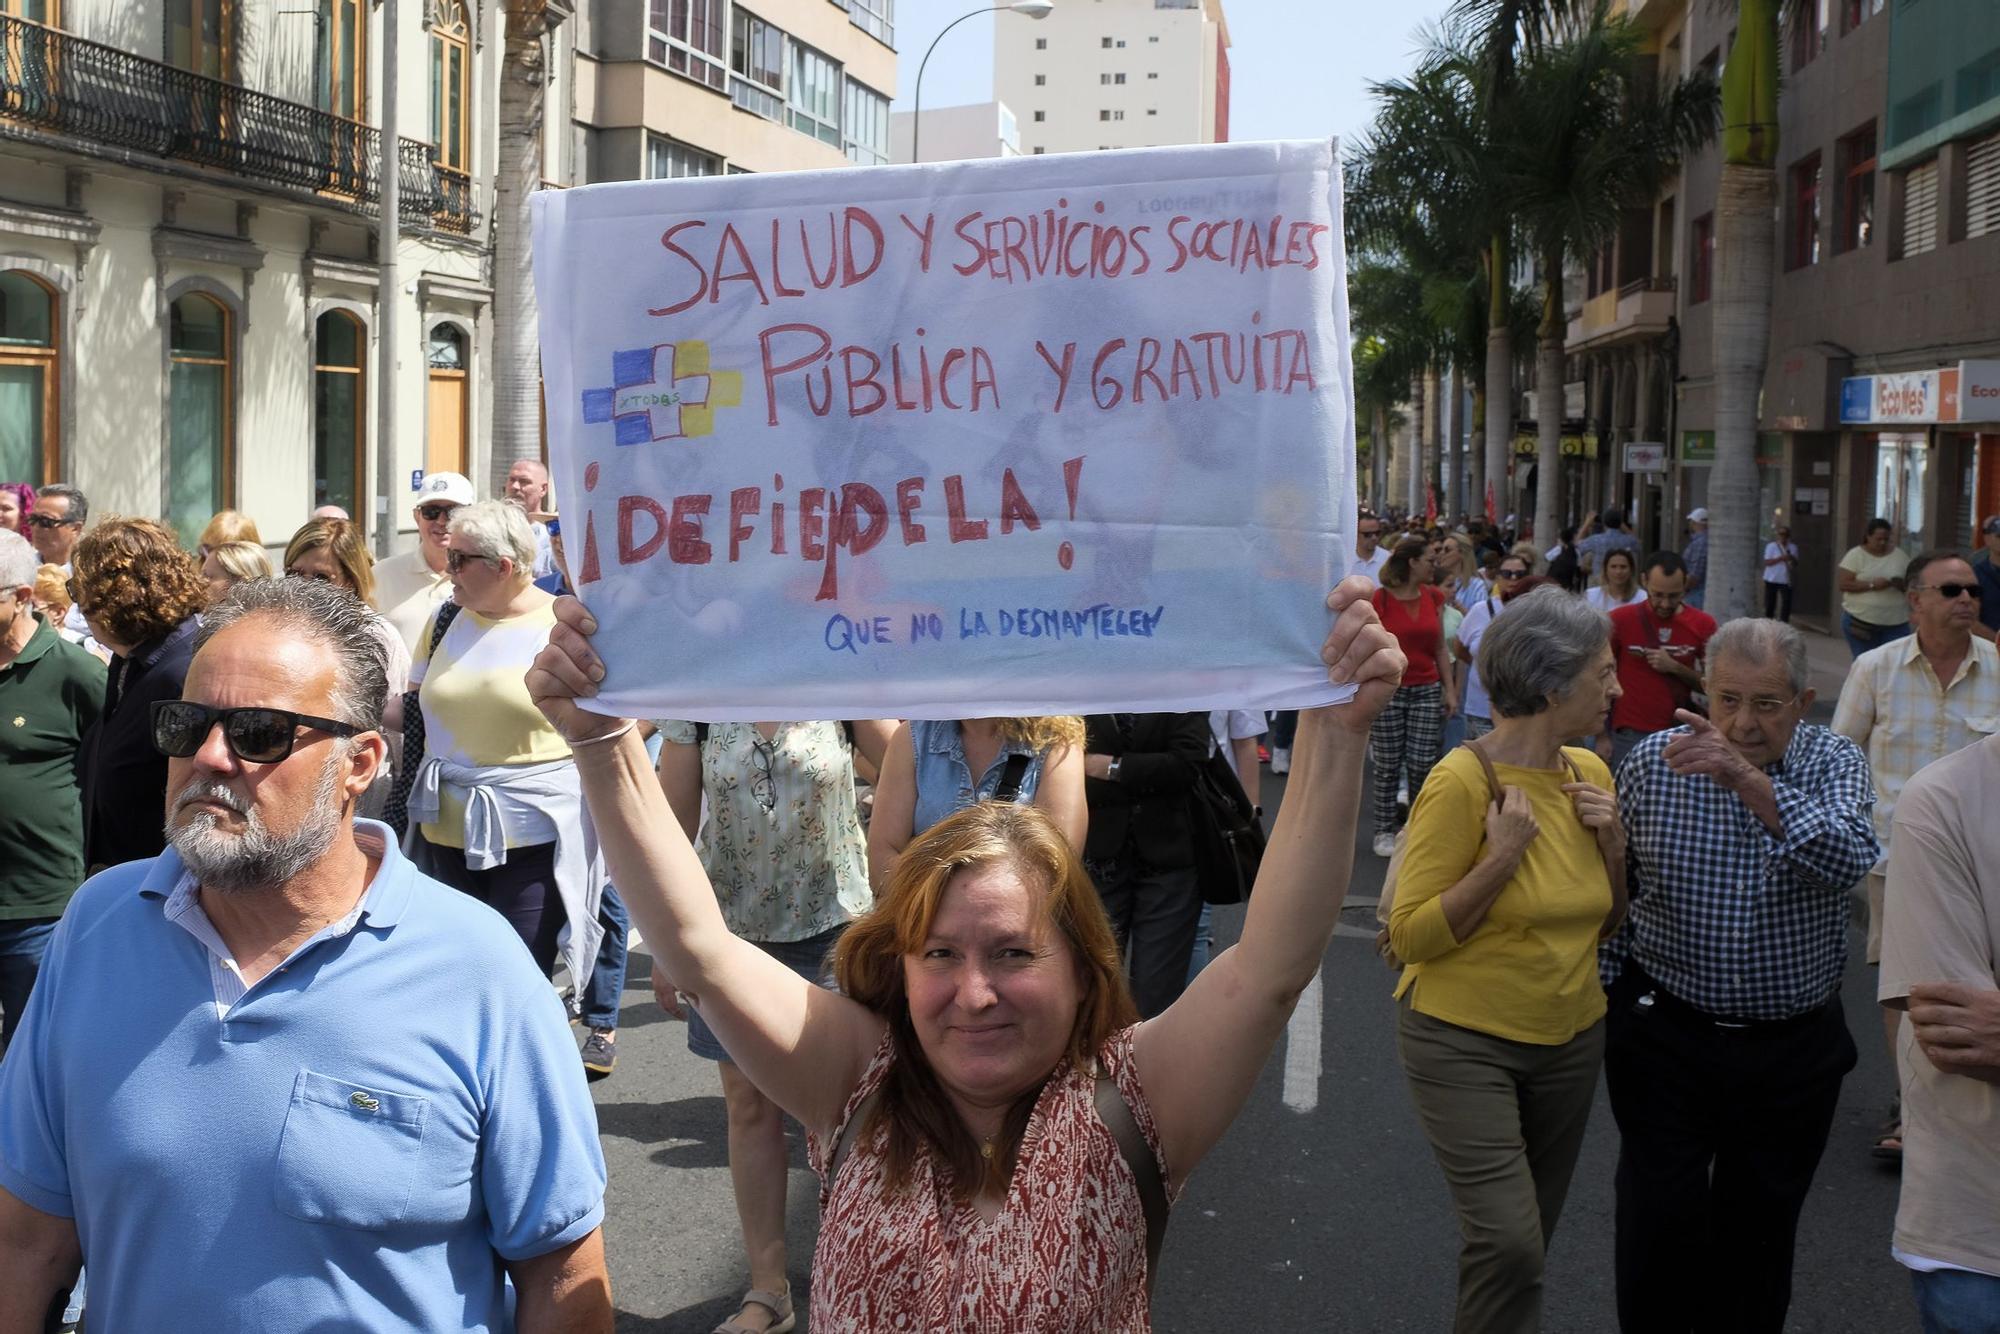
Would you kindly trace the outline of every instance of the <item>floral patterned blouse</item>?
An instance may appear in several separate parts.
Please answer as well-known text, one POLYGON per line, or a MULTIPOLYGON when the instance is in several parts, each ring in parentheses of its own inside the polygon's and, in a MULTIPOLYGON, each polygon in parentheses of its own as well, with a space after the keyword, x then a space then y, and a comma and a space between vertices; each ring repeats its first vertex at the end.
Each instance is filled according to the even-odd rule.
MULTIPOLYGON (((886 1035, 830 1139, 809 1138, 810 1161, 821 1178, 821 1223, 812 1277, 814 1331, 950 1331, 984 1334, 1067 1334, 1068 1330, 1130 1334, 1150 1330, 1144 1209, 1132 1173, 1095 1109, 1096 1074, 1064 1061, 1045 1086, 1030 1116, 1006 1198, 994 1220, 985 1220, 971 1202, 957 1199, 927 1151, 920 1153, 906 1189, 892 1196, 881 1179, 887 1132, 856 1138, 836 1180, 825 1180, 831 1148, 861 1101, 879 1087, 895 1059, 893 1032, 886 1035)), ((1179 1195, 1131 1056, 1133 1028, 1107 1038, 1096 1059, 1129 1104, 1142 1136, 1157 1158, 1169 1202, 1179 1195)))
MULTIPOLYGON (((805 940, 843 925, 872 907, 864 836, 858 813, 851 751, 840 722, 783 723, 769 743, 749 722, 711 724, 702 747, 701 765, 707 816, 696 849, 712 883, 729 929, 741 939, 771 943, 805 940)), ((693 722, 669 721, 659 725, 664 741, 693 746, 698 735, 693 722)))

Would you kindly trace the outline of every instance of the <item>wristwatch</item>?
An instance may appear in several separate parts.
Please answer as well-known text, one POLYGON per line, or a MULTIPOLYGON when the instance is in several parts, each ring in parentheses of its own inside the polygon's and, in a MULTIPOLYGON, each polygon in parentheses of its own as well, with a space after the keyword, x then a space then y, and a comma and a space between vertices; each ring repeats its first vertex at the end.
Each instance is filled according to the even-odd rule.
POLYGON ((1107 781, 1120 781, 1120 774, 1123 756, 1113 756, 1107 765, 1106 776, 1107 781))

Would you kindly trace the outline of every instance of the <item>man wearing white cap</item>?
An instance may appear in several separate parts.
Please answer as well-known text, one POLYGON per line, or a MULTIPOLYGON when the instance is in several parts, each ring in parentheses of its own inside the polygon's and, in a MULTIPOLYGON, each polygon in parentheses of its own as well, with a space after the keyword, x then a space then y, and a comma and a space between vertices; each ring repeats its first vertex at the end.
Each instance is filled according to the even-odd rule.
POLYGON ((1686 516, 1692 534, 1682 554, 1687 573, 1686 605, 1698 608, 1705 608, 1706 568, 1708 548, 1708 512, 1705 507, 1697 507, 1686 516))
POLYGON ((374 566, 378 609, 402 637, 414 657, 420 651, 438 607, 451 596, 452 586, 447 569, 446 548, 451 511, 476 501, 475 491, 467 478, 455 472, 433 472, 424 477, 412 496, 419 541, 415 549, 390 557, 374 566))

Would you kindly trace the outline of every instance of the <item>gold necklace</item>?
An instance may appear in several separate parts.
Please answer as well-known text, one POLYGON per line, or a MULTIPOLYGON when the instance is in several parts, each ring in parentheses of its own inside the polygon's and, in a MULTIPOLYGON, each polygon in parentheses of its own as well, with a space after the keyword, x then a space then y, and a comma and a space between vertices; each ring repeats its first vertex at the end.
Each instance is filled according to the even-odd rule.
POLYGON ((994 1138, 989 1136, 982 1141, 981 1152, 982 1158, 989 1161, 993 1159, 995 1151, 994 1138))

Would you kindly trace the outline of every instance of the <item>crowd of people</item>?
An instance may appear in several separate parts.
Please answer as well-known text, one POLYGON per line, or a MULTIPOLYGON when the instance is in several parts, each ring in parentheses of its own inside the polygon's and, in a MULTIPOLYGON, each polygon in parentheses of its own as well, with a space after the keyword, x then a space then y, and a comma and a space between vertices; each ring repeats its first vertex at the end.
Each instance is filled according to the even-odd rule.
POLYGON ((603 676, 590 613, 573 597, 546 468, 523 461, 490 500, 454 472, 425 475, 410 500, 416 545, 378 564, 347 514, 316 512, 277 547, 235 511, 217 513, 191 549, 154 520, 94 516, 76 486, 0 489, 0 1334, 88 1314, 98 1329, 154 1328, 163 1309, 192 1326, 609 1329, 602 1228, 605 1173, 587 1081, 612 1075, 631 930, 644 932, 657 998, 719 1072, 747 1288, 718 1334, 794 1329, 800 1317, 788 1282, 785 1118, 804 1127, 820 1183, 812 1317, 823 1329, 1145 1329, 1169 1207, 1241 1110, 1331 938, 1360 837, 1387 863, 1379 947, 1395 970, 1396 1052, 1462 1229, 1456 1329, 1540 1329, 1544 1269, 1602 1074, 1621 1141, 1615 1178, 1617 1318, 1627 1332, 1783 1328, 1798 1224, 1856 1050, 1840 1002, 1851 890, 1863 885, 1897 1087, 1874 1151, 1905 1173, 1894 1242, 1927 1330, 2000 1330, 2000 1110, 2000 883, 1976 793, 2000 774, 1999 519, 1979 555, 1902 552, 1885 523, 1842 562, 1843 628, 1857 655, 1831 727, 1814 724, 1804 638, 1785 619, 1798 552, 1782 531, 1764 552, 1767 616, 1719 624, 1704 609, 1707 513, 1692 511, 1686 548, 1646 553, 1615 510, 1542 547, 1473 520, 1449 529, 1362 513, 1347 579, 1330 592, 1322 666, 1353 702, 1314 711, 762 722, 610 718, 582 707, 603 676), (1261 818, 1260 747, 1287 784, 1236 945, 1211 950, 1198 795, 1222 770, 1261 818))

